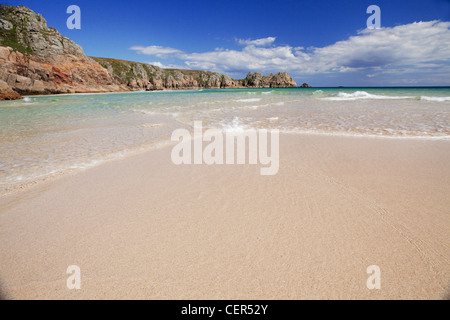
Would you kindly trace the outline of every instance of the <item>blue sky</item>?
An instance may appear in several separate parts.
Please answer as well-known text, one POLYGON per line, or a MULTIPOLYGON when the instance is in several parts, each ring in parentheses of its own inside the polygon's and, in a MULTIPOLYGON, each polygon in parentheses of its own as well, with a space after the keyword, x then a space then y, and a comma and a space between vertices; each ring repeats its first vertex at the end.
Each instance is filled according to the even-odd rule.
POLYGON ((1 2, 12 5, 24 5, 43 15, 49 26, 57 28, 61 33, 81 45, 87 55, 152 63, 161 66, 201 69, 225 73, 236 78, 242 78, 250 71, 271 72, 288 71, 299 84, 307 82, 314 86, 381 86, 450 85, 450 0, 353 0, 325 1, 321 0, 269 1, 222 0, 218 1, 139 1, 135 0, 121 1, 64 0, 52 1, 33 0, 25 1, 6 0, 1 2), (374 4, 381 8, 381 30, 366 30, 367 7, 374 4), (70 30, 66 28, 67 7, 74 4, 81 8, 81 30, 70 30))

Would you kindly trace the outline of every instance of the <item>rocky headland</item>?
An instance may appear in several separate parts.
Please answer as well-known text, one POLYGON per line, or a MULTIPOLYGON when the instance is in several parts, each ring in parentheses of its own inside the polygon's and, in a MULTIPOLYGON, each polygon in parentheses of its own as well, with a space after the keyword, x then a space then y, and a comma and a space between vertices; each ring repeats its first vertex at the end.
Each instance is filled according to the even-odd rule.
POLYGON ((132 90, 152 90, 175 89, 214 88, 233 88, 252 87, 259 88, 282 87, 297 87, 295 81, 291 78, 287 72, 282 72, 265 76, 260 73, 256 73, 250 72, 244 80, 236 80, 226 75, 214 72, 179 69, 164 69, 148 64, 121 60, 104 58, 92 58, 111 73, 118 77, 122 83, 132 90))
POLYGON ((209 88, 231 88, 250 87, 254 88, 297 87, 297 85, 287 72, 266 75, 250 72, 245 79, 237 80, 216 72, 176 69, 164 69, 148 64, 114 59, 89 57, 84 54, 82 47, 62 35, 55 29, 47 26, 47 22, 42 16, 23 6, 0 5, 0 100, 9 99, 19 99, 20 95, 41 94, 76 93, 117 92, 124 91, 178 89, 209 88))

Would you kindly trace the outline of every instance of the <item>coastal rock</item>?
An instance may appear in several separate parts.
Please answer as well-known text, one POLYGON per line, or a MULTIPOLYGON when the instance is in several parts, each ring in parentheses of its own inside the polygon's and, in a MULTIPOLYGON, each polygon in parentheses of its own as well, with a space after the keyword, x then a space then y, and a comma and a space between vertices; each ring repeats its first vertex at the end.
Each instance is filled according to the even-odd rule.
POLYGON ((250 72, 244 80, 236 80, 217 72, 175 69, 164 69, 148 64, 114 59, 89 57, 85 55, 81 46, 63 36, 55 29, 47 26, 47 22, 42 16, 23 6, 0 5, 0 80, 7 84, 9 95, 26 94, 78 93, 147 90, 180 89, 211 88, 274 87, 296 87, 296 83, 287 72, 266 75, 250 72))
POLYGON ((0 19, 0 29, 7 31, 8 31, 12 30, 13 26, 12 23, 6 20, 0 19))
POLYGON ((247 86, 252 87, 263 87, 265 84, 266 88, 268 85, 266 80, 263 74, 258 72, 249 72, 245 80, 247 80, 246 83, 247 86))
POLYGON ((299 87, 306 88, 311 88, 311 86, 309 84, 305 83, 304 83, 299 87))
POLYGON ((297 87, 296 83, 290 76, 287 72, 281 72, 274 75, 270 80, 270 87, 274 88, 279 87, 297 87))
POLYGON ((56 55, 69 54, 79 56, 84 56, 83 50, 80 46, 61 35, 56 29, 48 27, 46 21, 42 16, 23 6, 16 6, 0 5, 0 14, 1 18, 0 27, 2 31, 2 43, 12 47, 13 49, 23 53, 36 55, 44 58, 48 58, 56 55))
POLYGON ((288 87, 297 87, 296 83, 290 76, 287 72, 281 72, 274 75, 270 73, 267 77, 262 74, 257 72, 250 72, 247 76, 243 81, 244 86, 251 87, 273 88, 288 87))
POLYGON ((221 82, 221 88, 233 88, 238 87, 242 84, 239 83, 239 81, 235 80, 228 76, 224 75, 223 76, 221 82))
POLYGON ((126 83, 132 90, 152 90, 175 89, 219 88, 231 88, 242 87, 242 81, 233 79, 228 76, 213 72, 177 69, 164 69, 148 64, 136 62, 115 59, 91 57, 103 67, 111 72, 120 79, 122 83, 126 83))
POLYGON ((42 16, 23 6, 16 6, 0 5, 0 63, 1 67, 0 80, 6 82, 10 88, 22 94, 37 94, 83 92, 102 92, 131 90, 126 85, 122 84, 120 80, 93 60, 85 55, 81 47, 72 41, 62 36, 56 29, 47 27, 47 22, 42 16))
POLYGON ((10 88, 6 82, 0 80, 0 100, 12 100, 21 99, 22 97, 16 92, 10 88))

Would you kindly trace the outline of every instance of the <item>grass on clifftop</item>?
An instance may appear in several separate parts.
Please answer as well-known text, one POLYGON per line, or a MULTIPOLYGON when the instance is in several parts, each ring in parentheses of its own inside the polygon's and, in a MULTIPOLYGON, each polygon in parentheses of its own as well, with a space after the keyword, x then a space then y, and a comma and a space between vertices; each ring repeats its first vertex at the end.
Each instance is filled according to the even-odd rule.
MULTIPOLYGON (((133 72, 133 68, 138 64, 142 66, 147 74, 149 80, 151 81, 157 77, 161 79, 162 81, 166 81, 169 76, 175 77, 175 72, 179 72, 186 76, 190 76, 194 79, 201 85, 206 85, 211 77, 213 73, 209 71, 205 71, 182 69, 161 69, 162 72, 159 75, 153 71, 151 65, 144 63, 135 62, 124 60, 109 58, 90 57, 99 63, 103 67, 107 69, 112 68, 113 73, 117 76, 123 81, 127 81, 128 82, 133 79, 137 78, 133 72), (202 77, 203 74, 207 77, 202 77)), ((221 75, 221 80, 224 81, 225 77, 224 75, 221 75)), ((231 79, 238 82, 243 80, 239 80, 231 79)))
POLYGON ((21 21, 17 21, 18 19, 14 15, 12 9, 8 6, 2 6, 1 8, 0 15, 3 19, 11 23, 13 27, 11 30, 0 30, 0 45, 7 47, 11 47, 15 51, 19 52, 25 55, 32 55, 33 53, 32 49, 28 45, 21 42, 19 38, 18 33, 22 33, 22 39, 26 39, 23 29, 16 24, 20 24, 20 22, 24 25, 26 24, 28 18, 24 17, 21 21))
POLYGON ((132 69, 135 63, 128 61, 116 59, 102 58, 91 57, 96 61, 103 67, 107 69, 108 69, 109 65, 112 69, 112 72, 123 81, 130 82, 133 77, 133 73, 132 69))
MULTIPOLYGON (((12 22, 13 26, 11 30, 1 30, 0 33, 0 42, 2 46, 6 47, 10 47, 15 51, 19 52, 25 55, 32 55, 33 53, 32 49, 28 45, 24 44, 20 41, 18 36, 18 31, 16 25, 12 22)), ((25 39, 25 35, 21 38, 25 39)), ((22 32, 20 28, 19 32, 22 32)), ((11 19, 7 21, 11 21, 11 19)))
POLYGON ((2 30, 0 33, 0 41, 2 46, 6 47, 10 47, 15 51, 19 52, 25 55, 32 55, 33 53, 32 49, 27 45, 22 44, 19 40, 17 34, 16 27, 14 27, 10 30, 2 30))

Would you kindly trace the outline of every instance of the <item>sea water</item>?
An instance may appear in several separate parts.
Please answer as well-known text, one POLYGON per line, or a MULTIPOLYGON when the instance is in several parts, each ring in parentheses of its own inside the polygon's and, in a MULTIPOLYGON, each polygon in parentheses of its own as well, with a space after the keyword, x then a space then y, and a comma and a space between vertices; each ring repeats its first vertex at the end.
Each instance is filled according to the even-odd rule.
POLYGON ((202 121, 204 129, 214 128, 226 131, 267 128, 295 134, 315 133, 321 134, 423 139, 450 139, 450 87, 433 88, 302 88, 280 89, 229 89, 183 90, 102 94, 88 94, 45 96, 30 96, 21 100, 0 102, 0 186, 16 185, 69 170, 84 168, 141 151, 169 144, 172 131, 181 128, 192 129, 193 121, 202 121))

